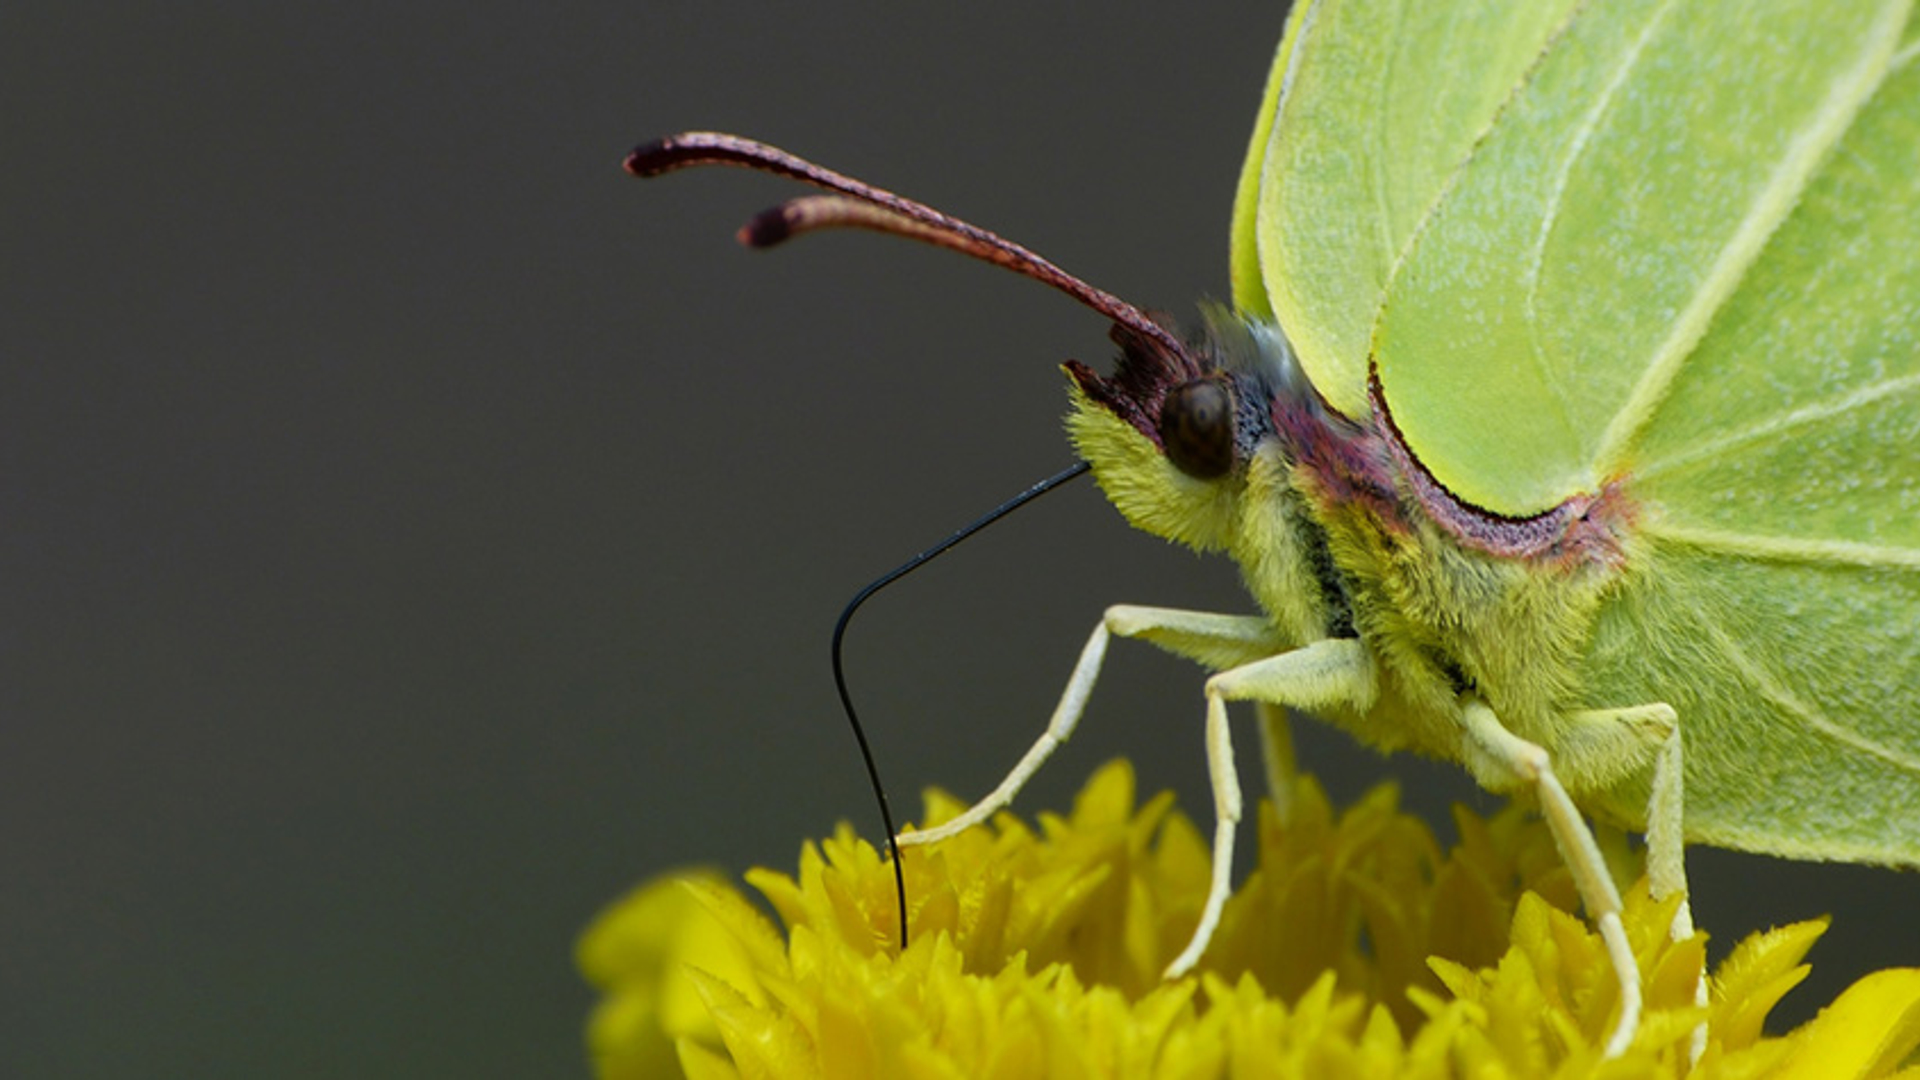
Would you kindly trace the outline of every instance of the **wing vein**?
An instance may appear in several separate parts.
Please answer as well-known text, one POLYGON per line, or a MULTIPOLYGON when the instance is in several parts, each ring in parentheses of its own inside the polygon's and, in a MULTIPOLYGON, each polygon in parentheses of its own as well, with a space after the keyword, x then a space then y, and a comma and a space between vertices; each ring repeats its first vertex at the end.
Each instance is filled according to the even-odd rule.
POLYGON ((1770 669, 1757 661, 1738 645, 1717 620, 1705 619, 1703 625, 1726 657, 1761 695, 1804 722, 1808 728, 1840 744, 1883 761, 1906 773, 1920 776, 1920 758, 1873 740, 1835 721, 1796 695, 1776 678, 1770 669))
POLYGON ((1825 100, 1793 138, 1671 327, 1626 401, 1604 431, 1595 456, 1602 475, 1617 471, 1629 448, 1652 415, 1716 313, 1735 290, 1775 229, 1797 203, 1798 197, 1886 73, 1905 13, 1888 4, 1881 13, 1884 33, 1867 34, 1867 43, 1853 65, 1835 79, 1825 100))
POLYGON ((1920 388, 1920 373, 1885 380, 1862 387, 1840 397, 1807 405, 1778 415, 1644 465, 1635 470, 1634 475, 1642 479, 1653 477, 1687 465, 1713 460, 1727 453, 1805 425, 1840 416, 1889 397, 1920 388))
POLYGON ((1673 10, 1674 0, 1668 0, 1647 24, 1610 73, 1607 83, 1581 118, 1558 163, 1544 199, 1539 226, 1526 259, 1522 292, 1529 345, 1529 362, 1544 385, 1550 388, 1563 430, 1575 429, 1568 411, 1568 394, 1563 380, 1557 377, 1541 334, 1542 320, 1538 310, 1542 272, 1550 239, 1561 219, 1561 210, 1576 167, 1586 155, 1593 136, 1615 104, 1648 45, 1673 10))
POLYGON ((1851 566, 1920 570, 1920 550, 1890 545, 1763 535, 1649 520, 1643 528, 1646 534, 1700 549, 1747 559, 1822 565, 1851 566))
MULTIPOLYGON (((1396 161, 1394 149, 1386 135, 1385 127, 1393 113, 1388 106, 1391 99, 1392 82, 1398 65, 1397 50, 1389 50, 1385 61, 1387 67, 1378 80, 1372 114, 1376 119, 1371 137, 1378 149, 1373 159, 1370 178, 1375 209, 1375 220, 1383 265, 1392 266, 1400 254, 1393 235, 1395 220, 1387 182, 1387 163, 1396 161)), ((1396 32, 1391 40, 1402 41, 1405 35, 1396 32)), ((1405 21, 1405 9, 1401 8, 1398 13, 1401 23, 1405 21)))

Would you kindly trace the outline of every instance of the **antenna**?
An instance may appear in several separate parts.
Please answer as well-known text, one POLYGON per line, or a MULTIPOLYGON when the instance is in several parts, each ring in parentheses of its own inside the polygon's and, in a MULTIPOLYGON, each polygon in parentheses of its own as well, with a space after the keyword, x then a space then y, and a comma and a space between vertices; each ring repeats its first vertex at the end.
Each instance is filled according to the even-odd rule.
POLYGON ((1010 270, 1053 287, 1122 326, 1157 343, 1167 354, 1193 366, 1184 347, 1170 332, 1137 307, 1078 278, 1021 245, 924 204, 841 174, 759 141, 717 132, 686 132, 645 144, 630 152, 623 165, 630 174, 645 178, 700 165, 728 165, 779 175, 821 187, 835 194, 798 197, 762 212, 740 229, 736 238, 749 247, 769 247, 811 231, 839 227, 866 228, 942 247, 1010 270))

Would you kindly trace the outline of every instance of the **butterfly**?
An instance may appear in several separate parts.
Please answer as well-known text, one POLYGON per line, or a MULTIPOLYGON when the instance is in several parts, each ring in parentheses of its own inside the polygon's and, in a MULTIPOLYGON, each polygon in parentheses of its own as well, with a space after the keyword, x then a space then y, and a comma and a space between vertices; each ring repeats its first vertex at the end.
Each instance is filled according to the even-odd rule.
MULTIPOLYGON (((1623 1050, 1637 1026, 1638 976, 1619 921, 1620 895, 1586 818, 1646 833, 1648 885, 1657 896, 1686 891, 1683 846, 1693 842, 1799 858, 1920 864, 1920 33, 1908 3, 1726 5, 1699 0, 1510 0, 1440 5, 1397 0, 1317 0, 1293 11, 1265 90, 1232 216, 1233 307, 1208 309, 1190 336, 988 231, 758 142, 709 132, 681 135, 636 149, 627 168, 642 176, 700 164, 746 165, 825 188, 760 215, 741 234, 759 247, 823 228, 871 228, 961 251, 1054 286, 1111 319, 1119 357, 1110 375, 1070 361, 1068 433, 1108 497, 1134 527, 1238 563, 1257 616, 1115 605, 1094 629, 1047 729, 998 788, 952 822, 898 840, 933 844, 1000 810, 1077 726, 1112 637, 1144 640, 1209 667, 1203 724, 1216 813, 1212 889, 1195 933, 1167 974, 1188 971, 1204 952, 1229 890, 1232 846, 1242 806, 1228 702, 1259 702, 1271 784, 1287 784, 1284 706, 1320 717, 1374 746, 1458 761, 1484 786, 1537 800, 1614 960, 1622 1002, 1608 1050, 1623 1050)), ((1692 932, 1684 903, 1672 932, 1692 932)))

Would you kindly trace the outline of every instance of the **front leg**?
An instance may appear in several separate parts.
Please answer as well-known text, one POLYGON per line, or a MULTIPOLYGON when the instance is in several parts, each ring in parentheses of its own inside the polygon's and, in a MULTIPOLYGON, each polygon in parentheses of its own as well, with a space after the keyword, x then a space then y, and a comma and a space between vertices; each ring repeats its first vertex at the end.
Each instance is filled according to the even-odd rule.
POLYGON ((903 846, 932 843, 955 835, 982 822, 1006 807, 1059 746, 1066 742, 1078 725, 1101 669, 1111 637, 1138 638, 1210 666, 1226 667, 1270 654, 1278 647, 1270 622, 1262 617, 1226 615, 1116 604, 1107 610, 1087 641, 1045 730, 995 789, 964 812, 940 826, 899 834, 896 841, 903 846))
MULTIPOLYGON (((1187 946, 1166 971, 1169 978, 1189 972, 1202 954, 1215 931, 1231 885, 1232 848, 1243 806, 1225 707, 1229 700, 1254 700, 1266 705, 1312 709, 1340 705, 1364 712, 1379 696, 1372 653, 1357 639, 1327 639, 1287 652, 1267 619, 1122 605, 1109 608, 1091 635, 1045 731, 995 790, 948 823, 898 836, 901 845, 928 844, 952 836, 982 822, 1009 803, 1060 745, 1070 737, 1082 716, 1112 637, 1137 638, 1224 671, 1208 679, 1206 737, 1216 816, 1211 884, 1200 921, 1187 946)), ((1263 709, 1269 770, 1277 784, 1290 752, 1280 744, 1286 737, 1283 717, 1263 709)))
POLYGON ((1186 973, 1199 961, 1217 928, 1225 900, 1230 895, 1233 844, 1243 809, 1226 710, 1228 700, 1248 700, 1309 710, 1343 705, 1363 712, 1376 700, 1378 686, 1370 650, 1358 639, 1324 639, 1295 650, 1237 667, 1211 677, 1206 684, 1208 761, 1216 812, 1211 884, 1199 923, 1187 946, 1169 966, 1165 974, 1169 979, 1186 973))

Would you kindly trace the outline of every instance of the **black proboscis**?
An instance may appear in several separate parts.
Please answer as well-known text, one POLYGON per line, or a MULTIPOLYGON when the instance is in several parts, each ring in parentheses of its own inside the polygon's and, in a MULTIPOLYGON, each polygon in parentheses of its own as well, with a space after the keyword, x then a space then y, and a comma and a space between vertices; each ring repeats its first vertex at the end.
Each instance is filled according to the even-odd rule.
POLYGON ((846 630, 855 612, 873 595, 1036 498, 1088 472, 1091 465, 1082 459, 1056 474, 1038 482, 866 585, 847 603, 836 622, 832 635, 831 654, 832 673, 842 706, 860 750, 871 785, 879 804, 896 883, 901 948, 904 952, 909 942, 907 899, 899 848, 888 799, 871 749, 852 701, 843 668, 843 646, 846 630))

